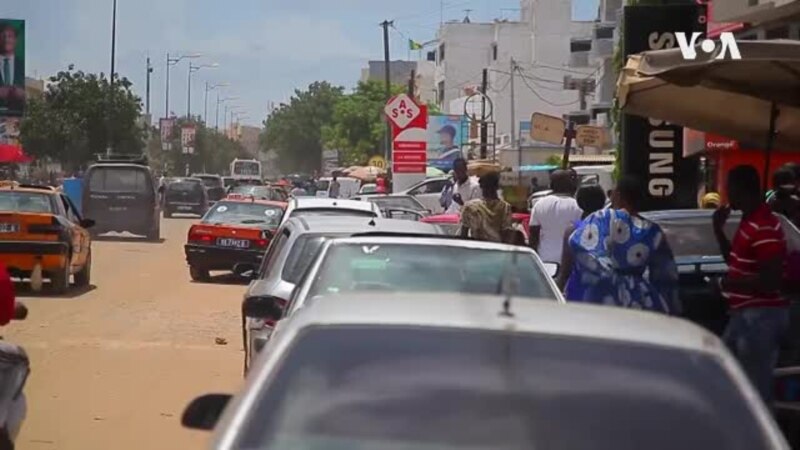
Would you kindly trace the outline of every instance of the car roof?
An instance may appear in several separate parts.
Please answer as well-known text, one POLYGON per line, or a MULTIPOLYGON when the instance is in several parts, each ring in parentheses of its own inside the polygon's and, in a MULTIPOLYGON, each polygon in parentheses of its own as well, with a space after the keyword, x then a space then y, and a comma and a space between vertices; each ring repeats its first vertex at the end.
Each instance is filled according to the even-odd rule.
POLYGON ((370 212, 374 210, 375 207, 372 203, 354 200, 310 197, 300 197, 293 200, 295 209, 315 209, 319 208, 330 209, 336 208, 357 210, 370 212))
POLYGON ((321 217, 309 216, 307 217, 294 217, 287 220, 287 225, 304 233, 346 233, 350 234, 371 232, 424 234, 429 235, 440 235, 442 230, 432 225, 413 221, 394 219, 337 216, 333 217, 321 217))
POLYGON ((193 174, 192 173, 191 178, 223 178, 219 175, 215 174, 210 174, 199 173, 195 174, 193 174))
POLYGON ((572 304, 511 298, 510 317, 502 314, 505 297, 442 293, 371 293, 327 297, 324 301, 311 301, 306 308, 299 309, 285 325, 295 331, 314 326, 354 326, 364 325, 425 327, 493 331, 507 331, 517 333, 540 333, 581 338, 604 339, 701 351, 720 351, 722 344, 709 332, 687 321, 657 314, 600 305, 572 304))

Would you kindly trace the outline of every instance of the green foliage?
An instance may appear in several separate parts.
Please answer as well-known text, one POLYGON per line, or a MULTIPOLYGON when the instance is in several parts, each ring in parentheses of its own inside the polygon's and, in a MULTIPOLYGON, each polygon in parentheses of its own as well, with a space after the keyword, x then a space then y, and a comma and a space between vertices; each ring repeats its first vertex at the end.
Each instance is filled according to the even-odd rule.
POLYGON ((143 150, 146 131, 139 124, 141 109, 141 100, 132 93, 130 80, 116 77, 113 89, 105 76, 76 71, 70 66, 68 70, 60 72, 49 79, 49 85, 42 98, 30 98, 21 125, 21 139, 26 152, 39 158, 46 157, 60 162, 69 167, 77 167, 93 159, 95 154, 105 153, 110 141, 113 152, 121 154, 139 154, 143 150))
MULTIPOLYGON (((386 102, 383 83, 375 81, 359 82, 354 92, 339 98, 335 105, 331 123, 323 127, 322 132, 323 144, 327 148, 340 150, 340 161, 345 165, 364 164, 371 155, 382 154, 386 135, 386 124, 382 114, 386 102)), ((404 92, 403 86, 394 85, 392 89, 392 95, 404 92)))
POLYGON ((553 154, 555 155, 550 155, 545 161, 546 166, 547 165, 551 165, 556 166, 560 168, 562 166, 563 158, 561 155, 557 155, 553 154))
POLYGON ((322 151, 322 129, 331 123, 336 103, 343 96, 343 88, 333 86, 327 82, 314 82, 306 91, 296 90, 288 104, 282 104, 268 116, 265 122, 265 129, 260 138, 261 147, 267 150, 275 150, 278 156, 280 168, 285 172, 310 172, 320 168, 322 151))

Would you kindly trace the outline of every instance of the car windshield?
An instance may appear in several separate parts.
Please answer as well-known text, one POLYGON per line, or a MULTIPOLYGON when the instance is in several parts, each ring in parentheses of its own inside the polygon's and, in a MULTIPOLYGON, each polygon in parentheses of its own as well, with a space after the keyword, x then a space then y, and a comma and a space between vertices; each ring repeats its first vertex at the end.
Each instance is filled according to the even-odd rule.
POLYGON ((710 355, 672 348, 616 341, 509 332, 444 329, 416 327, 327 326, 308 329, 296 340, 248 414, 234 448, 251 449, 354 449, 387 450, 524 449, 703 450, 707 449, 756 450, 773 448, 745 399, 718 360, 710 355))
MULTIPOLYGON (((680 258, 691 258, 707 256, 722 256, 715 236, 710 218, 679 219, 675 220, 666 219, 656 221, 664 233, 675 257, 680 258)), ((729 237, 733 236, 737 229, 740 221, 740 217, 731 217, 726 225, 726 233, 729 237)))
POLYGON ((409 197, 394 197, 386 196, 388 197, 377 196, 367 198, 367 200, 378 205, 379 208, 383 210, 395 208, 400 209, 404 209, 423 212, 426 209, 417 201, 409 197))
POLYGON ((281 278, 290 283, 297 284, 306 270, 313 261, 324 242, 332 237, 331 235, 326 236, 316 235, 303 235, 296 240, 287 258, 282 271, 281 278))
POLYGON ((246 202, 233 202, 223 201, 215 204, 213 208, 209 210, 203 220, 204 223, 219 224, 217 223, 251 225, 272 228, 278 228, 283 214, 283 209, 277 206, 246 202))
POLYGON ((0 211, 7 212, 38 213, 53 213, 53 205, 50 199, 50 195, 40 193, 13 191, 0 191, 0 211))
POLYGON ((536 263, 532 255, 528 253, 450 246, 417 244, 409 242, 401 244, 335 244, 331 246, 311 287, 308 297, 334 295, 371 290, 397 292, 442 292, 480 294, 497 294, 503 292, 508 282, 519 280, 518 296, 556 300, 557 296, 546 275, 536 263))
POLYGON ((376 217, 375 213, 371 211, 349 209, 343 208, 310 208, 306 209, 301 209, 295 210, 291 213, 291 217, 305 217, 328 216, 347 216, 370 217, 376 217))
POLYGON ((138 193, 148 193, 152 187, 151 182, 147 173, 144 169, 118 168, 105 167, 92 170, 88 184, 90 192, 115 192, 138 193))
POLYGON ((223 186, 221 179, 214 177, 199 177, 202 181, 205 186, 209 188, 214 188, 223 186))

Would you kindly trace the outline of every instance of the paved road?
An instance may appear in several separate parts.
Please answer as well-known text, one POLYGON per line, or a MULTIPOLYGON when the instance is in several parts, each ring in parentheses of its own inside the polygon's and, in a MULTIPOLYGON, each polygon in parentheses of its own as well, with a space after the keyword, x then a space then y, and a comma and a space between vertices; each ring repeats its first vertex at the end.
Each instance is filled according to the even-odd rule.
POLYGON ((163 242, 158 244, 135 241, 102 241, 93 243, 92 289, 60 298, 19 293, 31 311, 27 321, 13 323, 3 331, 5 339, 25 346, 32 360, 32 373, 26 388, 30 410, 17 444, 20 449, 101 450, 202 448, 209 437, 204 433, 183 430, 179 423, 182 409, 195 395, 207 392, 231 392, 240 385, 242 351, 238 312, 244 287, 229 278, 210 284, 191 283, 185 266, 182 247, 191 219, 165 219, 162 223, 163 242), (226 339, 227 345, 216 344, 216 338, 226 339))

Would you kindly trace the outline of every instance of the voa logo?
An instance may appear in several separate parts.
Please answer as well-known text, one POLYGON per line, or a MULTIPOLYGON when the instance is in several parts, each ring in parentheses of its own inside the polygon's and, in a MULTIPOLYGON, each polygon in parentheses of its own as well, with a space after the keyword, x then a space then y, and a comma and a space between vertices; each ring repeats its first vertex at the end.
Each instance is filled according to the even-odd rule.
MULTIPOLYGON (((741 59, 741 55, 733 34, 729 32, 725 32, 720 34, 719 42, 709 39, 703 39, 700 45, 700 49, 707 54, 711 54, 715 52, 719 46, 720 50, 718 54, 714 59, 725 59, 727 55, 730 59, 735 60, 741 59)), ((679 48, 684 59, 689 60, 695 60, 697 56, 696 48, 697 41, 703 33, 697 32, 692 33, 690 39, 687 39, 687 33, 680 32, 676 32, 675 35, 679 48)))

